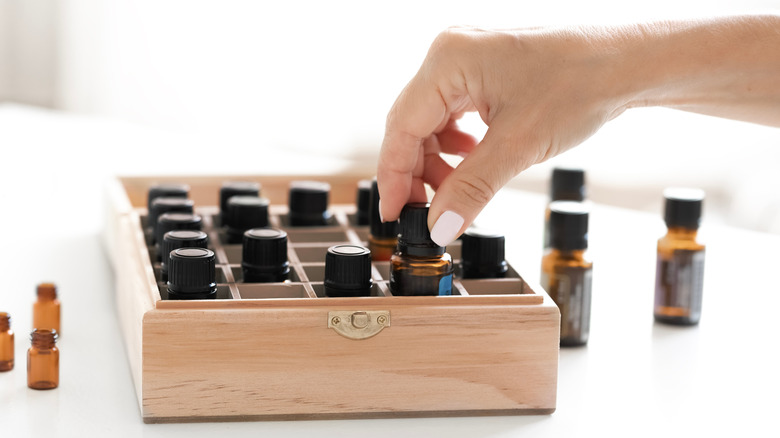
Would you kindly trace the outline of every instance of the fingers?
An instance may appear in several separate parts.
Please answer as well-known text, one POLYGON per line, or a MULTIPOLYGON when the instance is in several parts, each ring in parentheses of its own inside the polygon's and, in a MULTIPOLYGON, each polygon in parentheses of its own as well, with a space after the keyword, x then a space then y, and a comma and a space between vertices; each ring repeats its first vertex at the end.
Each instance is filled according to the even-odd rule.
POLYGON ((439 246, 447 246, 463 232, 501 187, 505 185, 508 181, 535 161, 533 144, 524 144, 520 137, 512 134, 511 127, 497 120, 490 128, 483 140, 464 161, 446 177, 442 180, 431 203, 428 219, 432 238, 439 246))
POLYGON ((424 200, 424 189, 422 181, 424 169, 422 144, 447 117, 446 104, 435 86, 424 79, 418 74, 405 88, 393 106, 388 116, 385 135, 380 152, 377 174, 378 187, 381 200, 380 213, 384 221, 392 221, 397 219, 403 206, 411 199, 420 200, 421 194, 424 200))

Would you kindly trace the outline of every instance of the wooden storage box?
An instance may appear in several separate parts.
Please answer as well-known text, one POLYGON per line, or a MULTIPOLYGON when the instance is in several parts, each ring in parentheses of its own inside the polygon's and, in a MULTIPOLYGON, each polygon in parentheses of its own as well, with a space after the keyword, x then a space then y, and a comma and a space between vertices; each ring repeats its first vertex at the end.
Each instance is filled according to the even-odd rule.
MULTIPOLYGON (((389 263, 374 263, 373 297, 327 299, 323 292, 324 253, 329 246, 345 242, 366 244, 368 228, 353 224, 358 176, 314 177, 332 184, 331 205, 335 220, 332 226, 315 228, 285 227, 288 182, 313 177, 230 177, 156 178, 122 177, 110 184, 105 240, 116 277, 117 306, 140 407, 145 422, 477 415, 549 414, 555 410, 559 335, 559 310, 539 285, 529 285, 511 267, 507 279, 454 281, 452 297, 392 297, 387 286, 389 263), (218 300, 165 301, 165 283, 159 283, 159 263, 153 263, 154 252, 145 235, 147 189, 156 182, 186 182, 217 256, 218 300), (271 224, 288 230, 291 282, 253 285, 241 282, 240 245, 222 245, 216 222, 219 188, 225 180, 252 180, 262 183, 262 195, 271 200, 271 224)), ((447 249, 457 262, 460 250, 457 243, 447 249)))

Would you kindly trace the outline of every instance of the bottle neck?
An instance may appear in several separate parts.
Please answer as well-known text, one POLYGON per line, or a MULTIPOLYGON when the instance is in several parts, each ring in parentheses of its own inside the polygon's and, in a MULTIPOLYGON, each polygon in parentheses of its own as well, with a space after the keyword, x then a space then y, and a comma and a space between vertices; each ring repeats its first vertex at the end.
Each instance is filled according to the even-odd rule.
POLYGON ((37 295, 39 300, 52 301, 57 298, 57 294, 56 287, 52 284, 45 283, 38 286, 37 291, 37 295))
POLYGON ((586 260, 586 255, 587 249, 562 250, 561 249, 551 248, 550 251, 555 254, 557 258, 561 259, 572 260, 586 260))
POLYGON ((2 332, 10 330, 10 315, 4 312, 0 312, 0 332, 2 332))
POLYGON ((35 329, 31 334, 30 338, 32 347, 41 350, 52 349, 55 345, 57 337, 58 336, 56 330, 40 329, 35 329))
POLYGON ((685 227, 674 226, 668 228, 667 235, 672 238, 679 240, 695 240, 697 236, 698 229, 687 228, 685 227))

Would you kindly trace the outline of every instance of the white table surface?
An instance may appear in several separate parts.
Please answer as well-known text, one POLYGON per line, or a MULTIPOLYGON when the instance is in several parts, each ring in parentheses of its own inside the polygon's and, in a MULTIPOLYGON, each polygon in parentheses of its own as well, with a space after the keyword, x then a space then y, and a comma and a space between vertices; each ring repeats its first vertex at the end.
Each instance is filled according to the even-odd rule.
MULTIPOLYGON (((703 318, 697 327, 672 327, 654 324, 652 314, 656 240, 664 230, 659 216, 596 205, 591 218, 591 249, 594 261, 591 339, 587 347, 560 350, 557 412, 544 416, 173 424, 147 425, 142 421, 116 316, 112 271, 101 245, 102 183, 113 173, 162 173, 162 164, 129 160, 122 147, 134 142, 136 152, 153 153, 159 146, 131 136, 116 136, 116 126, 83 141, 91 147, 79 147, 71 127, 81 121, 44 120, 14 111, 0 111, 0 130, 11 131, 12 148, 3 140, 5 169, 0 173, 0 197, 4 206, 0 221, 5 247, 0 259, 5 284, 0 293, 0 310, 12 313, 16 340, 16 368, 0 375, 0 437, 155 437, 160 436, 213 437, 217 433, 244 436, 396 437, 401 436, 499 437, 520 436, 549 437, 609 435, 619 433, 632 436, 726 436, 777 436, 776 415, 780 390, 777 315, 780 310, 780 287, 776 280, 780 258, 780 237, 716 225, 707 226, 702 231, 707 241, 703 318), (33 391, 26 387, 25 358, 36 284, 47 280, 58 284, 62 302, 61 387, 50 391, 33 391), (103 142, 113 138, 120 146, 103 142)), ((499 229, 507 235, 508 259, 532 281, 538 281, 544 197, 507 189, 499 194, 482 215, 479 223, 499 229)), ((226 173, 227 165, 218 163, 208 173, 226 173)), ((336 171, 343 163, 335 159, 323 167, 336 171)), ((272 167, 257 163, 259 175, 272 167)), ((186 168, 175 168, 172 173, 186 173, 186 168)), ((246 173, 247 164, 236 172, 246 173)))

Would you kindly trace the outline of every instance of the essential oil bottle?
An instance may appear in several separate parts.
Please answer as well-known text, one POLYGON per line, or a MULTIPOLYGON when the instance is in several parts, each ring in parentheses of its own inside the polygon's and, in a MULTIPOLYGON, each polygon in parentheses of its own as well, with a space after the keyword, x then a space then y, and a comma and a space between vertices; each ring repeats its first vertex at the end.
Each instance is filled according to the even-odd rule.
POLYGON ((463 279, 490 278, 504 278, 508 270, 508 265, 505 259, 505 239, 503 235, 474 227, 470 227, 462 234, 461 275, 463 279))
POLYGON ((216 276, 216 260, 214 252, 208 249, 190 247, 192 248, 181 248, 171 251, 169 260, 167 290, 169 300, 189 300, 212 299, 216 298, 217 291, 216 276))
POLYGON ((271 228, 254 228, 246 231, 243 236, 242 257, 242 264, 243 282, 252 283, 283 282, 287 280, 290 272, 290 267, 288 259, 288 250, 287 246, 288 240, 287 233, 282 230, 271 228))
POLYGON ((314 181, 292 181, 289 187, 289 212, 288 217, 290 226, 325 226, 329 224, 332 214, 328 209, 330 189, 330 184, 324 182, 314 181))
POLYGON ((30 334, 31 346, 28 350, 27 361, 28 388, 42 390, 57 388, 59 383, 59 351, 55 344, 58 337, 56 330, 35 328, 30 334))
POLYGON ((205 232, 197 230, 176 230, 167 232, 163 237, 161 245, 161 280, 166 283, 168 279, 168 269, 171 251, 181 248, 194 247, 207 249, 208 243, 208 236, 205 232))
POLYGON ((161 197, 182 198, 188 198, 190 189, 189 185, 177 183, 163 183, 151 186, 148 191, 147 206, 147 212, 151 211, 151 207, 154 200, 161 197))
POLYGON ((370 296, 372 284, 371 263, 371 255, 369 249, 358 245, 336 245, 329 248, 326 254, 325 263, 324 288, 327 297, 349 297, 370 296))
POLYGON ((398 237, 397 250, 391 258, 391 267, 389 287, 392 294, 399 296, 439 295, 452 295, 452 280, 454 270, 452 260, 445 247, 438 246, 431 238, 427 223, 429 204, 425 203, 410 203, 403 208, 399 221, 400 233, 398 237))
POLYGON ((220 216, 220 225, 225 225, 228 212, 228 201, 234 196, 251 196, 260 197, 261 184, 251 181, 227 181, 222 184, 219 194, 220 216))
POLYGON ((0 312, 0 372, 12 370, 14 366, 14 333, 11 327, 11 318, 9 314, 5 312, 0 312))
POLYGON ((678 325, 696 325, 700 320, 702 308, 703 281, 705 254, 705 245, 700 242, 697 235, 701 218, 703 200, 705 195, 701 189, 671 188, 664 191, 665 205, 664 219, 668 230, 666 234, 657 241, 657 262, 654 313, 655 320, 662 323, 678 325))
POLYGON ((163 254, 162 245, 165 234, 171 231, 180 230, 194 230, 199 231, 202 227, 202 218, 199 214, 181 213, 165 213, 159 217, 155 231, 155 240, 158 251, 157 258, 158 261, 163 261, 162 254, 163 254))
POLYGON ((588 221, 589 213, 587 207, 582 203, 570 201, 557 201, 550 204, 550 246, 545 252, 542 261, 541 284, 560 309, 561 317, 560 346, 577 346, 587 344, 589 336, 591 299, 592 263, 587 252, 588 244, 588 221))
POLYGON ((356 204, 357 208, 356 215, 356 225, 361 226, 369 225, 370 221, 370 210, 371 206, 370 201, 372 182, 373 181, 366 179, 359 181, 357 187, 356 204))
POLYGON ((245 233, 248 229, 267 227, 269 224, 269 219, 268 208, 270 203, 268 199, 255 196, 234 196, 229 199, 227 206, 227 214, 224 224, 228 244, 241 244, 245 233))
POLYGON ((377 181, 373 180, 371 184, 369 226, 370 224, 369 247, 373 261, 389 261, 394 253, 396 249, 398 241, 398 221, 382 222, 379 212, 379 195, 377 181))
MULTIPOLYGON (((561 201, 571 201, 582 202, 586 199, 585 172, 582 168, 556 167, 553 170, 550 185, 550 202, 561 201)), ((545 249, 549 247, 550 243, 549 231, 550 209, 549 204, 545 213, 545 224, 543 241, 545 249)))
POLYGON ((182 198, 160 197, 153 200, 148 215, 148 228, 151 235, 150 239, 152 244, 156 243, 156 237, 155 232, 157 228, 157 223, 160 217, 161 216, 166 213, 185 213, 192 214, 194 210, 194 202, 190 199, 182 198))
POLYGON ((55 284, 51 283, 42 283, 37 286, 37 300, 33 306, 33 327, 39 329, 49 329, 56 330, 58 337, 61 332, 61 326, 60 322, 61 316, 61 305, 57 295, 57 289, 55 284))

